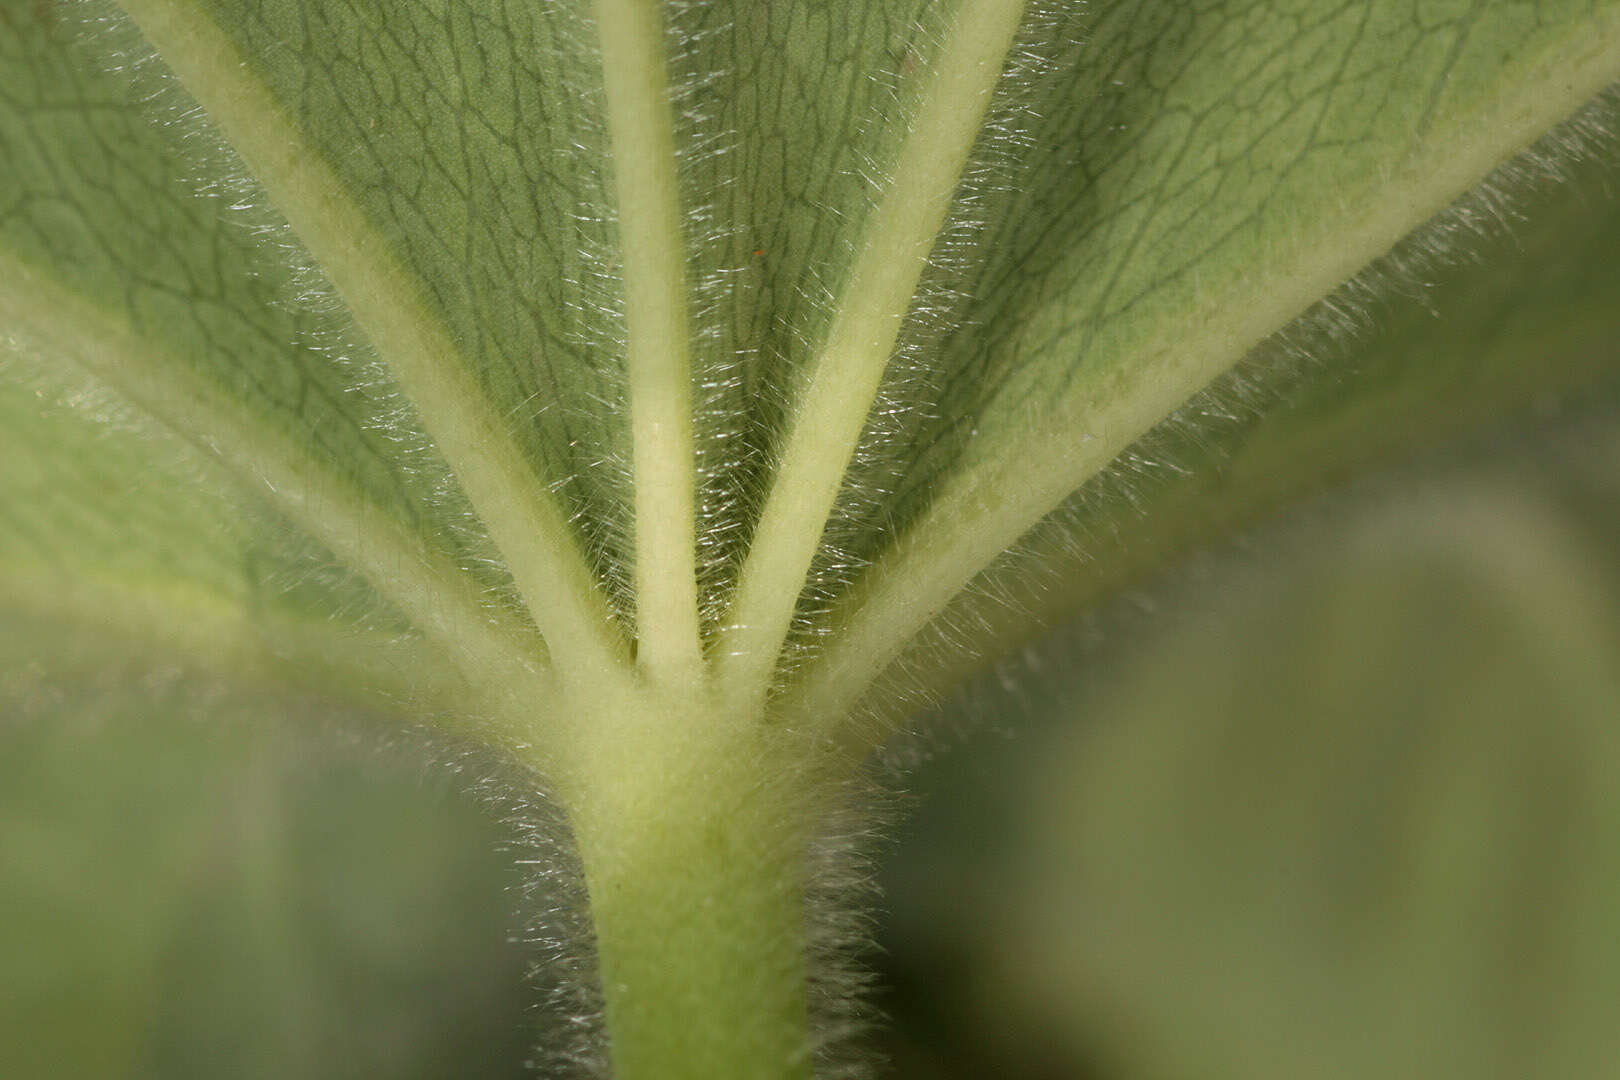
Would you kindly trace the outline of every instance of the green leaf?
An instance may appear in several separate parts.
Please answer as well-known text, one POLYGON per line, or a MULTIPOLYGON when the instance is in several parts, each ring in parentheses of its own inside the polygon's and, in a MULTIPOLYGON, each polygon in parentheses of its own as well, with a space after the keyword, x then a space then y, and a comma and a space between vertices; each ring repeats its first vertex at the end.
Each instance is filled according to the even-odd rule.
POLYGON ((515 619, 532 617, 559 667, 577 675, 621 669, 632 623, 641 667, 688 671, 707 647, 722 686, 745 703, 779 680, 782 642, 815 643, 790 704, 832 725, 962 586, 1159 419, 1303 309, 1595 93, 1617 70, 1612 6, 1507 4, 1476 13, 1367 2, 1330 11, 1132 6, 1027 11, 1005 0, 863 9, 852 21, 766 4, 661 17, 645 4, 491 13, 418 9, 389 17, 367 5, 189 5, 165 0, 132 4, 134 19, 255 177, 244 179, 167 86, 168 125, 38 8, 7 9, 16 85, 6 109, 8 322, 33 351, 77 360, 184 437, 271 486, 282 511, 487 682, 531 649, 515 619), (199 172, 231 190, 259 232, 188 191, 199 172), (492 614, 478 596, 509 581, 524 613, 492 614))
MULTIPOLYGON (((0 1, 0 320, 12 374, 0 400, 11 469, 0 490, 0 577, 7 606, 80 623, 97 648, 148 637, 229 677, 284 679, 467 730, 519 756, 567 807, 594 894, 603 970, 652 972, 687 991, 670 1012, 618 978, 604 980, 621 1063, 680 1054, 693 1075, 735 1075, 753 1057, 805 1071, 801 847, 829 789, 931 694, 1162 556, 1324 476, 1395 418, 1408 442, 1620 363, 1572 339, 1527 366, 1514 336, 1555 319, 1528 260, 1495 277, 1498 248, 1457 279, 1525 298, 1522 320, 1456 340, 1456 364, 1435 368, 1420 348, 1346 379, 1319 326, 1409 282, 1377 273, 1332 292, 1398 243, 1447 264, 1446 231, 1553 173, 1516 164, 1426 233, 1415 231, 1524 150, 1559 164, 1580 158, 1576 127, 1553 131, 1620 74, 1620 4, 1613 0, 1311 4, 852 0, 839 8, 765 0, 706 6, 627 0, 500 5, 128 0, 124 17, 77 25, 50 3, 0 1), (1211 429, 1184 412, 1169 436, 1191 475, 1128 500, 1097 498, 1155 450, 1137 441, 1219 378, 1236 388, 1268 370, 1268 339, 1287 327, 1318 363, 1260 376, 1270 409, 1251 422, 1211 429), (704 918, 638 923, 657 895, 689 895, 704 918), (757 955, 771 985, 754 986, 716 957, 757 955), (713 1017, 733 1010, 753 1024, 722 1031, 713 1017)), ((1580 326, 1604 333, 1617 306, 1603 225, 1561 266, 1602 266, 1568 301, 1580 326)), ((1555 241, 1584 219, 1541 197, 1525 203, 1555 241)))
POLYGON ((8 466, 0 475, 0 593, 9 615, 64 620, 80 625, 82 638, 111 653, 162 646, 171 657, 237 680, 270 677, 367 704, 382 696, 402 707, 424 706, 440 713, 469 696, 462 676, 354 576, 270 509, 235 489, 212 461, 98 388, 57 378, 16 356, 5 365, 9 380, 0 384, 0 452, 8 466))
POLYGON ((718 551, 701 577, 719 674, 749 696, 769 684, 791 610, 831 642, 805 679, 804 709, 837 718, 952 594, 1173 406, 1583 100, 1615 74, 1615 13, 1606 5, 1500 5, 1480 13, 1365 3, 1331 11, 1123 6, 1036 12, 986 0, 950 10, 877 6, 851 24, 773 5, 660 19, 626 10, 383 15, 369 7, 140 4, 130 10, 267 191, 153 126, 37 9, 10 15, 21 92, 10 97, 10 282, 53 301, 10 314, 44 351, 100 354, 99 371, 191 439, 268 478, 320 542, 359 568, 416 622, 455 620, 456 648, 496 658, 501 642, 473 646, 466 573, 499 555, 553 652, 594 668, 623 653, 605 601, 638 626, 648 662, 697 652, 695 559, 718 551), (198 167, 230 177, 242 203, 275 202, 310 252, 248 235, 180 180, 198 167), (313 256, 349 311, 310 311, 287 267, 313 256), (467 497, 471 528, 421 489, 447 468, 467 497), (391 395, 402 391, 438 453, 402 453, 423 439, 391 395), (1013 58, 995 101, 985 98, 1011 33, 1013 58))

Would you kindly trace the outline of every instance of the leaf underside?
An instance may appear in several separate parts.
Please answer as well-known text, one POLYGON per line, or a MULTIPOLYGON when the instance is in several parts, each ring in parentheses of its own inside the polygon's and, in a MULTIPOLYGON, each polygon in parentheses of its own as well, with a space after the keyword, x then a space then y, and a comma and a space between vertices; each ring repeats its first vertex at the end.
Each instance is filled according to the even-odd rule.
MULTIPOLYGON (((724 5, 276 3, 133 0, 106 21, 26 0, 0 4, 0 331, 8 345, 0 400, 0 602, 208 657, 227 671, 275 673, 476 726, 503 742, 545 741, 551 719, 513 719, 500 702, 573 687, 718 677, 728 693, 867 751, 927 694, 1168 552, 1376 450, 1615 368, 1614 212, 1527 190, 1555 173, 1523 166, 1403 248, 1405 259, 1314 311, 1283 345, 1256 348, 1620 77, 1620 2, 1229 4, 861 0, 841 10, 763 0, 724 5), (1523 194, 1525 257, 1451 234, 1523 194), (1376 358, 1331 341, 1372 298, 1392 314, 1376 358), (1406 297, 1439 277, 1434 305, 1462 320, 1429 324, 1406 297), (1172 426, 1126 455, 1154 425, 1235 367, 1172 426), (1169 482, 1132 479, 1162 453, 1184 470, 1169 482), (1236 421, 1203 422, 1252 391, 1236 421)), ((1554 166, 1592 154, 1572 127, 1536 149, 1554 166)))

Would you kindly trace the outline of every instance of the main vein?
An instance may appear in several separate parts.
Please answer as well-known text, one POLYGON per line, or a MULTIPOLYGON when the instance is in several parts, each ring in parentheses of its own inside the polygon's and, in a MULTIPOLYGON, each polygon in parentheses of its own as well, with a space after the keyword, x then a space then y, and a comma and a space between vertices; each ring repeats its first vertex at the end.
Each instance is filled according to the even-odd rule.
POLYGON ((523 644, 523 626, 484 605, 455 565, 415 537, 320 460, 222 394, 191 378, 167 354, 154 353, 132 328, 19 261, 0 254, 0 322, 55 357, 77 364, 149 415, 238 474, 254 480, 295 523, 361 574, 434 642, 443 648, 471 681, 533 686, 541 667, 523 644))
POLYGON ((701 662, 695 559, 694 470, 684 256, 675 152, 659 0, 596 0, 611 144, 625 295, 635 518, 635 581, 638 663, 656 680, 697 676, 701 662))
POLYGON ((568 523, 514 440, 513 434, 481 392, 476 379, 407 270, 390 253, 389 244, 350 197, 320 151, 289 118, 225 32, 208 17, 175 0, 124 0, 124 7, 183 84, 221 128, 319 264, 406 393, 500 551, 562 677, 586 685, 601 679, 619 679, 628 651, 568 523))
POLYGON ((913 298, 977 135, 1024 10, 1023 0, 963 0, 884 194, 872 217, 821 349, 795 406, 772 485, 723 628, 716 663, 722 688, 753 708, 765 698, 820 539, 913 298))

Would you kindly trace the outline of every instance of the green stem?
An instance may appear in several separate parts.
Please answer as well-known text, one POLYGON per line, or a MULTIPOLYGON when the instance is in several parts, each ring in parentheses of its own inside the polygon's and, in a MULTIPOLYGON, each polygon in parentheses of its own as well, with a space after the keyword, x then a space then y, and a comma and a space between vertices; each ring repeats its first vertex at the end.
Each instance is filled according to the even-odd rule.
POLYGON ((636 733, 599 748, 615 768, 582 773, 598 780, 575 788, 571 815, 588 886, 615 1080, 808 1080, 811 1071, 804 904, 810 802, 800 768, 783 767, 782 754, 752 725, 716 725, 713 711, 649 709, 659 723, 630 726, 682 733, 690 743, 666 737, 631 754, 636 733))

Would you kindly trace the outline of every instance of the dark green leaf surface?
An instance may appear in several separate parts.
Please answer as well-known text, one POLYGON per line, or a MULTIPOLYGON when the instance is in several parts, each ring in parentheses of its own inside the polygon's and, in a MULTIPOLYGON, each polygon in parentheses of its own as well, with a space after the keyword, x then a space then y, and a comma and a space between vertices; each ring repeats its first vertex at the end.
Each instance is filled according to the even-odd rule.
POLYGON ((1544 107, 1561 118, 1548 93, 1594 73, 1584 99, 1613 77, 1588 34, 1614 22, 1614 10, 1558 4, 1430 5, 1391 4, 1335 5, 1103 5, 1081 23, 1086 40, 1037 112, 1032 165, 1000 210, 991 212, 980 275, 969 280, 963 326, 942 347, 940 404, 918 415, 937 417, 905 450, 910 476, 886 511, 888 548, 828 624, 840 626, 825 673, 804 695, 818 709, 888 654, 880 644, 915 631, 916 622, 1151 426, 1315 301, 1486 175, 1513 142, 1540 134, 1527 119, 1544 107))

